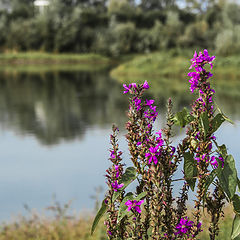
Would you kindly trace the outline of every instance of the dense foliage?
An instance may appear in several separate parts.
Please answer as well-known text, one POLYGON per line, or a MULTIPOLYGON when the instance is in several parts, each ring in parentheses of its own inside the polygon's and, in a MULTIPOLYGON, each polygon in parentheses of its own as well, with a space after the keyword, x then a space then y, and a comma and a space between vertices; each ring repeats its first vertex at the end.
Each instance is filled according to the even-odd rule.
POLYGON ((139 1, 127 0, 49 0, 49 5, 41 9, 34 5, 34 0, 10 0, 12 1, 0 0, 0 48, 2 51, 7 50, 15 50, 19 51, 32 50, 41 50, 53 52, 95 52, 103 54, 115 56, 128 53, 141 53, 172 48, 191 48, 195 47, 216 49, 218 53, 225 55, 235 53, 240 51, 240 43, 239 39, 240 19, 239 15, 240 7, 237 3, 225 0, 207 0, 203 1, 193 0, 178 1, 174 0, 143 0, 139 1))

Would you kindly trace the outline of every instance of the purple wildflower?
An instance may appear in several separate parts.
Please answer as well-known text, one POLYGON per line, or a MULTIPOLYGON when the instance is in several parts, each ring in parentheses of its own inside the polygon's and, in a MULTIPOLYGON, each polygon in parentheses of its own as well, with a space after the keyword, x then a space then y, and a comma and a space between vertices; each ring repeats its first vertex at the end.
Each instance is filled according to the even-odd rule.
POLYGON ((190 89, 193 93, 195 89, 198 88, 198 83, 200 79, 200 73, 195 72, 192 72, 188 73, 188 75, 189 76, 192 78, 188 81, 191 83, 190 89))
POLYGON ((111 151, 110 157, 113 158, 115 158, 115 153, 114 155, 115 152, 113 151, 115 150, 111 151))
POLYGON ((123 84, 123 86, 125 89, 124 93, 123 91, 124 94, 129 92, 131 90, 132 84, 128 84, 130 85, 128 86, 125 84, 123 84))
POLYGON ((141 99, 137 98, 136 98, 133 100, 135 104, 135 106, 138 112, 141 108, 141 104, 140 106, 141 102, 141 99))
POLYGON ((117 190, 123 187, 124 186, 123 182, 122 184, 118 184, 118 182, 116 181, 113 183, 112 184, 113 190, 117 192, 117 190))
POLYGON ((218 163, 216 157, 214 156, 212 156, 210 162, 213 167, 213 168, 217 168, 218 167, 218 163))
POLYGON ((217 159, 221 161, 222 162, 222 166, 221 166, 223 169, 224 165, 224 158, 223 160, 222 156, 219 156, 218 158, 214 156, 212 156, 210 162, 214 169, 215 168, 216 169, 219 165, 217 159))
POLYGON ((196 51, 195 52, 193 58, 191 60, 192 63, 189 69, 192 69, 193 67, 199 72, 200 72, 204 69, 201 68, 206 64, 208 63, 211 67, 212 70, 212 63, 215 58, 215 56, 210 57, 207 50, 206 49, 202 52, 204 53, 200 52, 199 53, 198 55, 196 51))
POLYGON ((158 147, 162 146, 164 142, 162 138, 162 134, 160 129, 159 131, 155 133, 160 136, 156 138, 157 144, 158 147))
POLYGON ((214 135, 210 137, 210 139, 215 140, 216 140, 216 137, 214 135))
POLYGON ((115 165, 116 174, 116 178, 118 178, 120 176, 119 169, 119 165, 115 165))
POLYGON ((153 160, 154 164, 157 164, 158 162, 157 156, 161 155, 160 154, 159 150, 159 146, 155 146, 157 147, 150 147, 149 150, 151 152, 146 153, 145 156, 147 159, 148 157, 148 161, 149 165, 153 160))
POLYGON ((138 201, 136 200, 132 200, 134 201, 129 200, 124 204, 128 206, 127 210, 130 211, 132 209, 136 210, 138 213, 141 213, 140 205, 141 207, 141 204, 145 201, 143 200, 138 201))
MULTIPOLYGON (((192 77, 191 78, 189 81, 191 85, 190 88, 190 89, 193 93, 195 89, 199 88, 199 82, 203 80, 204 79, 208 79, 214 75, 210 72, 208 72, 203 68, 205 64, 209 64, 211 67, 212 70, 212 63, 215 58, 215 56, 210 57, 207 50, 206 49, 202 52, 199 52, 199 54, 196 53, 196 50, 193 57, 191 60, 192 63, 189 69, 195 68, 195 71, 197 72, 192 72, 188 73, 188 76, 192 77), (204 77, 202 76, 203 74, 204 76, 204 77)), ((202 95, 203 93, 203 92, 200 88, 199 90, 202 95)), ((213 89, 209 90, 212 91, 212 90, 213 89)))
POLYGON ((151 99, 149 100, 146 99, 146 105, 149 106, 153 104, 154 104, 154 100, 151 99))
POLYGON ((152 109, 150 109, 154 111, 150 111, 150 110, 144 112, 145 116, 145 118, 147 118, 153 121, 155 121, 158 114, 156 111, 156 107, 152 107, 152 109))
POLYGON ((195 158, 195 159, 198 163, 202 160, 201 159, 198 154, 195 158))
POLYGON ((145 81, 142 87, 145 89, 148 89, 149 87, 148 83, 149 82, 145 81))
POLYGON ((200 221, 197 225, 197 228, 200 229, 202 225, 202 223, 200 221))
POLYGON ((127 86, 126 84, 123 84, 123 86, 125 89, 124 93, 123 91, 124 94, 130 92, 131 94, 131 88, 134 87, 132 88, 137 88, 137 87, 136 83, 132 83, 127 86))
POLYGON ((210 142, 208 146, 208 150, 211 151, 212 149, 212 143, 210 142))
POLYGON ((171 155, 171 158, 174 154, 176 150, 176 148, 172 146, 171 149, 170 157, 171 155))
POLYGON ((181 218, 181 219, 177 225, 176 224, 176 228, 177 232, 175 232, 175 235, 179 235, 181 236, 185 234, 188 234, 193 226, 193 221, 188 221, 188 219, 186 216, 185 218, 181 218))
POLYGON ((218 157, 218 158, 222 163, 222 169, 224 166, 224 158, 221 156, 218 157))

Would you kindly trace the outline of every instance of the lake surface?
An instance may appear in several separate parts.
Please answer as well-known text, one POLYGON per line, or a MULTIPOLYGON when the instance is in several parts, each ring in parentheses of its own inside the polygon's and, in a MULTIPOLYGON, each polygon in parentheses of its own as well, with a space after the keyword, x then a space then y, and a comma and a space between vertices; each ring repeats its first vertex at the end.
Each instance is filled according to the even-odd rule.
MULTIPOLYGON (((105 181, 104 174, 109 165, 108 159, 109 139, 112 123, 116 123, 120 129, 120 145, 123 149, 125 158, 127 158, 127 145, 124 139, 124 124, 126 120, 125 113, 127 109, 127 97, 122 94, 122 84, 111 78, 108 71, 56 71, 28 73, 9 71, 0 73, 0 190, 1 194, 0 201, 0 221, 9 220, 18 214, 27 214, 23 207, 26 203, 30 208, 40 210, 52 204, 54 194, 59 202, 63 204, 73 199, 72 208, 78 212, 88 209, 93 210, 95 202, 90 196, 95 195, 95 188, 100 186, 105 187, 105 181)), ((216 96, 217 101, 227 115, 235 121, 235 126, 226 123, 216 134, 220 143, 226 143, 230 153, 234 154, 240 172, 239 154, 240 118, 240 99, 238 94, 230 94, 230 90, 219 87, 221 93, 216 96)), ((159 79, 159 87, 149 91, 149 97, 153 96, 158 97, 160 117, 159 121, 163 121, 166 99, 171 96, 177 109, 189 104, 192 97, 188 89, 187 79, 181 83, 183 88, 178 90, 174 81, 163 79, 162 84, 159 79)), ((181 138, 182 134, 176 136, 176 140, 181 138)), ((236 92, 236 87, 231 90, 236 92)), ((159 123, 159 128, 163 127, 159 123)))

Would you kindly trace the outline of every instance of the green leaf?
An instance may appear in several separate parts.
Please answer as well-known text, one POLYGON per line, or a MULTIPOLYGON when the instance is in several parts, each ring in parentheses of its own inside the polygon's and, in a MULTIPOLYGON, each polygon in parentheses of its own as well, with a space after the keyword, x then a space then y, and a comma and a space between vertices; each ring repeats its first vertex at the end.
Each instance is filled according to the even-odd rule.
POLYGON ((231 239, 234 239, 240 235, 240 216, 237 214, 236 214, 233 221, 232 228, 231 239))
POLYGON ((207 178, 203 187, 204 194, 203 199, 203 206, 205 206, 204 202, 205 203, 206 196, 207 190, 208 192, 209 187, 214 180, 217 174, 217 169, 214 169, 209 175, 207 178))
POLYGON ((175 114, 174 118, 173 119, 175 123, 176 124, 182 127, 184 127, 189 123, 194 120, 194 117, 193 116, 189 114, 188 110, 185 107, 183 110, 175 114))
POLYGON ((122 177, 120 181, 119 182, 124 184, 123 187, 113 194, 113 201, 115 201, 120 195, 125 188, 136 179, 136 174, 137 172, 135 168, 133 167, 128 167, 122 177))
POLYGON ((212 123, 212 132, 213 134, 216 130, 217 132, 217 130, 225 120, 225 119, 221 113, 220 113, 218 114, 214 117, 214 118, 211 123, 212 123))
POLYGON ((235 212, 240 215, 240 198, 236 193, 232 199, 232 201, 234 209, 235 212))
POLYGON ((139 201, 140 200, 146 196, 147 194, 147 192, 144 192, 140 193, 140 194, 136 196, 135 200, 139 201))
POLYGON ((218 147, 218 151, 222 156, 224 159, 227 157, 227 149, 225 145, 226 144, 224 144, 220 146, 216 146, 218 147))
POLYGON ((209 129, 209 121, 207 112, 203 112, 205 113, 201 114, 200 118, 200 122, 202 129, 203 127, 204 132, 204 136, 206 137, 208 133, 209 129))
POLYGON ((152 236, 152 232, 153 228, 154 227, 150 226, 147 231, 148 238, 149 236, 151 239, 152 236))
POLYGON ((224 169, 223 167, 222 171, 218 171, 218 178, 224 191, 230 199, 232 199, 236 191, 237 183, 238 183, 237 176, 237 171, 236 171, 234 158, 230 155, 228 155, 225 160, 224 163, 224 169))
POLYGON ((237 182, 238 192, 240 191, 240 182, 239 178, 237 178, 237 182))
POLYGON ((93 222, 91 230, 91 235, 93 234, 99 222, 99 221, 107 210, 107 206, 104 201, 104 199, 101 206, 101 207, 96 215, 96 216, 93 222))
POLYGON ((195 159, 192 157, 194 156, 193 154, 189 152, 186 152, 183 154, 184 158, 184 172, 185 178, 187 182, 192 190, 193 192, 194 190, 195 185, 197 174, 197 167, 195 159))
POLYGON ((225 120, 232 124, 234 124, 234 122, 224 114, 223 113, 222 111, 216 103, 215 104, 218 110, 221 114, 225 120))

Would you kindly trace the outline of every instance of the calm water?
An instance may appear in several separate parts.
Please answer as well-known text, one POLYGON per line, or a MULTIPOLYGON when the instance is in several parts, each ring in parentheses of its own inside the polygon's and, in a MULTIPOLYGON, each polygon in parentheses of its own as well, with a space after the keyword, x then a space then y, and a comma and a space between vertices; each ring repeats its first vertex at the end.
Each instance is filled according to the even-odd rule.
MULTIPOLYGON (((54 194, 59 202, 65 203, 72 199, 72 209, 79 211, 86 209, 93 209, 94 201, 90 196, 95 194, 94 187, 104 186, 104 178, 105 170, 108 166, 108 158, 109 138, 112 123, 117 123, 120 129, 124 129, 125 113, 127 106, 127 99, 122 93, 122 85, 109 77, 108 72, 87 72, 75 71, 73 72, 48 72, 31 74, 14 72, 0 73, 0 190, 0 221, 7 220, 20 213, 25 215, 24 204, 39 210, 51 205, 54 194)), ((221 94, 217 95, 217 100, 226 114, 236 121, 235 127, 225 123, 223 127, 217 134, 220 143, 225 142, 228 146, 230 151, 235 157, 240 172, 239 154, 240 118, 240 99, 237 94, 229 94, 229 89, 225 90, 219 87, 221 94)), ((168 87, 164 85, 154 89, 150 95, 158 96, 161 116, 164 116, 164 105, 168 96, 172 96, 175 101, 176 110, 189 103, 191 98, 190 94, 186 94, 187 88, 187 82, 181 82, 186 89, 178 91, 172 80, 168 87)), ((127 157, 126 151, 127 147, 124 141, 124 130, 120 135, 120 143, 127 157)), ((235 87, 232 91, 236 91, 235 87)))

